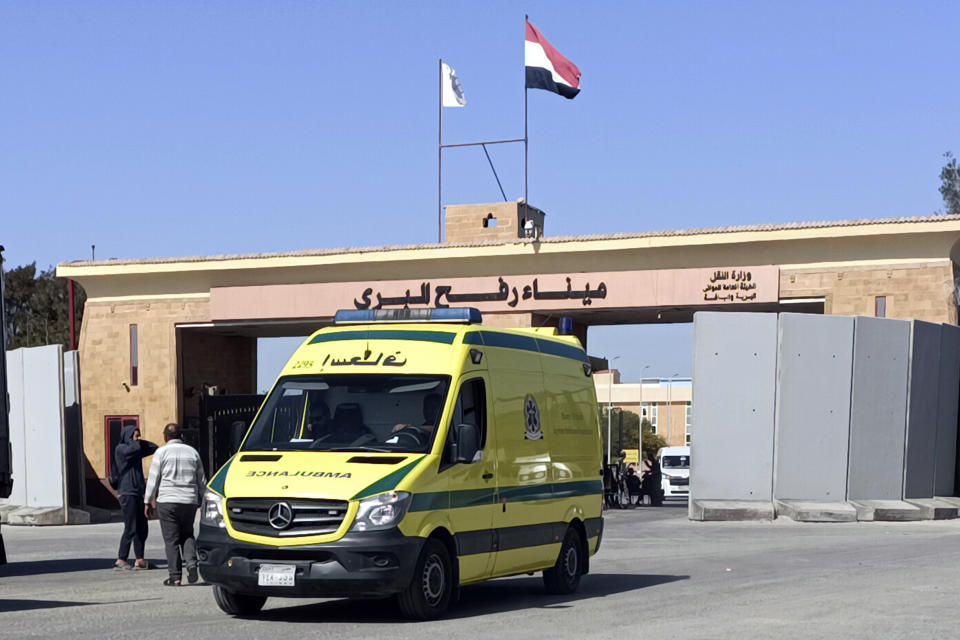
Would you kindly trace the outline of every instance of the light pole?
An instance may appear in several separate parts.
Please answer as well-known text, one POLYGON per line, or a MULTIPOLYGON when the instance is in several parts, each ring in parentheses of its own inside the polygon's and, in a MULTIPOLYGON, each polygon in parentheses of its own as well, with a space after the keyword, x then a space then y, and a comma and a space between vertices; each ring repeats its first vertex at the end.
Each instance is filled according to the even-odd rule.
POLYGON ((620 358, 620 356, 616 356, 608 361, 608 433, 607 462, 608 465, 612 464, 611 448, 612 446, 612 398, 613 370, 612 363, 616 360, 620 358))
MULTIPOLYGON (((640 420, 638 428, 638 458, 642 458, 642 423, 644 418, 643 414, 644 410, 642 397, 643 393, 643 373, 652 366, 648 364, 643 366, 641 370, 640 383, 639 403, 640 405, 640 420)), ((649 415, 648 416, 647 420, 650 420, 649 415)), ((648 414, 650 414, 648 409, 648 414)))
POLYGON ((678 372, 673 374, 668 381, 668 423, 667 446, 672 446, 671 442, 672 432, 672 382, 679 374, 678 372))

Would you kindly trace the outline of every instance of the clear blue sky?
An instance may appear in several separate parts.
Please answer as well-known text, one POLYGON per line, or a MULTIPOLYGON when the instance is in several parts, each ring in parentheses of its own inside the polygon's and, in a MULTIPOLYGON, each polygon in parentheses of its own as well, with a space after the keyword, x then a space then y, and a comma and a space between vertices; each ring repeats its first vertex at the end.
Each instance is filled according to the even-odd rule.
MULTIPOLYGON (((90 244, 97 244, 97 258, 241 252, 434 241, 436 234, 437 58, 455 66, 469 101, 468 108, 445 110, 445 141, 522 136, 523 13, 583 71, 582 92, 573 102, 539 90, 530 93, 530 201, 548 212, 547 234, 579 234, 781 221, 930 214, 943 207, 937 189, 945 150, 960 152, 960 88, 956 68, 960 3, 952 2, 430 2, 10 2, 0 4, 0 236, 11 266, 36 261, 42 266, 90 255, 90 244)), ((479 149, 449 152, 445 157, 445 202, 493 202, 500 195, 479 149)), ((598 353, 622 349, 625 374, 655 358, 659 336, 648 346, 614 333, 598 353)), ((492 150, 509 198, 522 196, 522 152, 518 146, 492 150)), ((647 373, 669 376, 680 366, 666 361, 647 373)))

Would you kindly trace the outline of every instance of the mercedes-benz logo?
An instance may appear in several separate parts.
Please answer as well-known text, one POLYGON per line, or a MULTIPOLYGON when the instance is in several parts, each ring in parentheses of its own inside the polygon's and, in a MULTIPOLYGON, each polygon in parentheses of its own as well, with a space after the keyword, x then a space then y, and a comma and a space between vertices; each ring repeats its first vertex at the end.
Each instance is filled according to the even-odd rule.
POLYGON ((290 526, 293 520, 293 512, 291 506, 285 502, 279 502, 271 506, 267 514, 267 520, 271 527, 278 530, 283 530, 290 526))

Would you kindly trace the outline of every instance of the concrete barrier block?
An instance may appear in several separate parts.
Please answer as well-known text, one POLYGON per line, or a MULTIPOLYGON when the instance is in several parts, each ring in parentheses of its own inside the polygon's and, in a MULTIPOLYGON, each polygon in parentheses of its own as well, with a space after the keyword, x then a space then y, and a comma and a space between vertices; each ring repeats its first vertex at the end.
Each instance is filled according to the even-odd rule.
POLYGON ((845 502, 808 501, 790 500, 775 500, 775 509, 777 517, 784 516, 799 522, 857 522, 857 512, 856 508, 845 502))
POLYGON ((0 504, 0 523, 8 523, 8 514, 22 507, 20 505, 8 503, 0 504))
POLYGON ((905 501, 921 510, 923 520, 937 520, 954 519, 958 517, 958 506, 949 502, 936 499, 911 499, 905 501))
POLYGON ((914 521, 921 520, 923 514, 920 508, 900 500, 851 500, 850 504, 856 508, 858 521, 914 521))
MULTIPOLYGON (((691 444, 691 500, 722 504, 765 504, 765 519, 772 519, 773 451, 777 337, 777 316, 772 314, 718 312, 697 312, 694 319, 693 428, 696 434, 691 444)), ((703 512, 694 513, 691 506, 690 518, 702 520, 703 512)), ((753 508, 743 512, 750 518, 753 508)))
POLYGON ((958 390, 960 390, 960 328, 954 325, 944 324, 941 329, 939 384, 937 415, 936 453, 934 489, 934 497, 956 495, 957 455, 958 407, 958 390))
MULTIPOLYGON (((8 525, 42 526, 61 525, 66 524, 64 511, 62 507, 19 507, 8 513, 8 525)), ((87 512, 79 509, 70 508, 69 513, 70 524, 90 524, 90 516, 87 512)))
POLYGON ((847 494, 847 501, 900 501, 903 495, 903 476, 905 445, 908 369, 911 325, 907 321, 867 317, 856 317, 855 322, 847 494))
POLYGON ((941 325, 914 320, 911 324, 911 336, 905 460, 903 499, 931 499, 934 494, 936 442, 938 420, 941 325))
MULTIPOLYGON (((776 465, 774 498, 781 501, 845 505, 847 474, 854 324, 853 317, 785 313, 780 315, 776 415, 776 465)), ((804 510, 811 516, 819 509, 804 510)))
POLYGON ((689 519, 699 521, 730 521, 753 520, 774 520, 775 514, 772 502, 766 501, 724 500, 692 500, 690 504, 690 512, 689 519))

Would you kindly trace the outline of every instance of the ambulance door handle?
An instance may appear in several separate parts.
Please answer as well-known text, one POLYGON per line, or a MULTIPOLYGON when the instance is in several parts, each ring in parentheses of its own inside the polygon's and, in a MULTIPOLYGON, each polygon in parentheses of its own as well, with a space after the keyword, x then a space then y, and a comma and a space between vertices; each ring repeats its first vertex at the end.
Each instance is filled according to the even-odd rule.
POLYGON ((492 479, 494 475, 492 472, 486 472, 482 474, 482 479, 487 480, 492 479))

